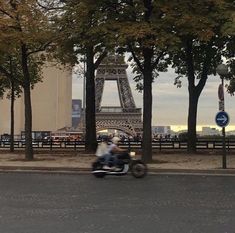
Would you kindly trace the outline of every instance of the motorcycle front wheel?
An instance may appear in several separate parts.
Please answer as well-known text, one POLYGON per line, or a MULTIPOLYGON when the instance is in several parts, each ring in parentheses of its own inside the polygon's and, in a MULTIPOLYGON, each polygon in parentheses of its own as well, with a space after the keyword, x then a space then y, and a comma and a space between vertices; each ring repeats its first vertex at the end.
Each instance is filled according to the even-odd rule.
POLYGON ((142 178, 146 176, 147 172, 147 168, 146 164, 142 163, 144 162, 139 161, 138 162, 134 162, 131 167, 131 174, 136 178, 142 178))

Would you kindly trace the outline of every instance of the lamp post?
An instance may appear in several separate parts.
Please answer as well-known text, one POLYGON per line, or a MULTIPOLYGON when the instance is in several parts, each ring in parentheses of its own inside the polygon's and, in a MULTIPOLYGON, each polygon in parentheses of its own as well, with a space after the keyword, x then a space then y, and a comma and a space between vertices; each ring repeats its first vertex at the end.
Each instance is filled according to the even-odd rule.
POLYGON ((84 65, 83 69, 84 67, 83 82, 83 125, 82 123, 83 127, 83 136, 85 139, 86 126, 85 128, 86 122, 86 118, 85 120, 86 116, 86 57, 84 54, 84 65))
MULTIPOLYGON (((224 75, 225 77, 228 73, 228 68, 225 64, 221 64, 217 66, 216 71, 219 75, 221 79, 221 83, 219 86, 218 92, 219 102, 219 110, 223 112, 225 112, 224 95, 224 75)), ((226 161, 226 137, 225 126, 227 125, 229 120, 228 117, 227 118, 227 120, 226 119, 223 121, 223 119, 223 117, 221 122, 223 123, 225 121, 227 121, 226 124, 226 125, 224 125, 222 124, 222 139, 223 150, 222 163, 223 169, 225 169, 227 168, 226 161)), ((224 116, 223 114, 222 116, 224 116)), ((221 117, 220 118, 221 120, 221 117)))

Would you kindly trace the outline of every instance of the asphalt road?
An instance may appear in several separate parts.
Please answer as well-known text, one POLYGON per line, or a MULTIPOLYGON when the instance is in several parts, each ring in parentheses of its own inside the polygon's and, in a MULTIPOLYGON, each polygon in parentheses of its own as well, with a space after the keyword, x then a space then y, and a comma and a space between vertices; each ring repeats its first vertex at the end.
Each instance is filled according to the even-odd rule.
POLYGON ((235 185, 234 177, 216 176, 184 176, 176 175, 172 176, 162 175, 147 176, 143 179, 136 179, 131 176, 119 177, 107 177, 99 180, 91 175, 73 175, 18 173, 1 173, 0 178, 0 233, 7 233, 129 233, 235 233, 235 185))

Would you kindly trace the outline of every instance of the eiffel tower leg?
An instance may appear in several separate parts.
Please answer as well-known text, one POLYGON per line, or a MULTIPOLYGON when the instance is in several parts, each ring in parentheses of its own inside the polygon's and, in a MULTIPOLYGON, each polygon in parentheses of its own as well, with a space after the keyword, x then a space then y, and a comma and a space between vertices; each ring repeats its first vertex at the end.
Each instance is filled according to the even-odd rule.
POLYGON ((124 109, 127 109, 136 108, 133 97, 132 95, 130 86, 127 77, 123 77, 118 79, 117 78, 117 82, 119 94, 121 103, 121 107, 124 109))
POLYGON ((126 70, 128 66, 125 62, 123 57, 117 56, 110 56, 100 64, 96 74, 96 122, 97 130, 110 129, 115 129, 120 130, 130 135, 134 136, 142 132, 141 109, 136 107, 127 76, 126 70), (107 80, 111 80, 117 82, 118 91, 121 107, 112 106, 103 108, 101 109, 101 103, 103 92, 104 86, 104 82, 107 80))
POLYGON ((105 79, 103 78, 99 78, 101 77, 97 78, 96 77, 95 83, 96 99, 96 112, 99 112, 101 108, 102 94, 103 96, 104 83, 105 79))

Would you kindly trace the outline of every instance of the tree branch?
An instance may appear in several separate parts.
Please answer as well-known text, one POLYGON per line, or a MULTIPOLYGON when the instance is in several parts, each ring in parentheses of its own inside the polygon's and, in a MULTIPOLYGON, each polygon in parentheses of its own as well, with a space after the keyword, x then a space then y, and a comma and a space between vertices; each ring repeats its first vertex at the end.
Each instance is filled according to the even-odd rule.
POLYGON ((102 61, 107 55, 107 51, 104 51, 98 58, 95 62, 94 65, 94 67, 96 70, 102 61))
POLYGON ((156 67, 160 60, 165 54, 166 56, 166 52, 164 51, 163 50, 155 60, 151 66, 152 71, 155 67, 156 67))
POLYGON ((186 57, 187 61, 186 62, 187 66, 188 80, 190 88, 193 87, 195 87, 195 83, 194 83, 195 81, 194 66, 192 51, 192 40, 187 38, 186 41, 186 57))
POLYGON ((31 51, 27 53, 27 56, 30 56, 32 54, 45 51, 45 49, 53 42, 51 41, 48 42, 42 45, 36 49, 31 51))
POLYGON ((6 15, 12 19, 14 19, 14 18, 11 14, 4 10, 0 8, 0 12, 1 12, 6 15))
POLYGON ((206 51, 205 61, 204 59, 202 70, 201 77, 197 86, 197 90, 199 94, 200 93, 205 85, 206 82, 208 77, 208 72, 211 61, 212 56, 211 55, 211 43, 209 43, 206 48, 206 49, 205 53, 206 51))
MULTIPOLYGON (((53 6, 57 3, 55 3, 44 5, 40 2, 42 1, 37 0, 37 5, 43 9, 48 11, 55 10, 63 10, 64 8, 63 6, 59 7, 61 6, 53 6)), ((57 4, 59 4, 58 2, 57 4)))
POLYGON ((130 51, 132 54, 134 60, 142 73, 143 73, 144 70, 139 59, 137 57, 131 45, 129 44, 128 43, 128 47, 130 51))
POLYGON ((10 76, 12 75, 8 72, 6 72, 8 71, 1 66, 0 67, 0 73, 1 73, 8 78, 12 77, 10 76))

